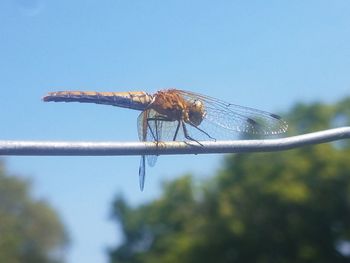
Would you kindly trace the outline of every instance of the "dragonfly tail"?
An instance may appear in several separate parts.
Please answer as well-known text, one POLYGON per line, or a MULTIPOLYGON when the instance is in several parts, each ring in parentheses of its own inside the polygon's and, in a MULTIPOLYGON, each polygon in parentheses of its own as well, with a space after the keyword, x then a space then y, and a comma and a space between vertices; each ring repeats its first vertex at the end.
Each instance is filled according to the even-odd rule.
POLYGON ((43 101, 48 102, 52 101, 55 102, 71 102, 92 103, 110 105, 127 108, 138 110, 143 110, 150 104, 152 100, 152 96, 146 93, 141 91, 129 92, 106 92, 84 91, 58 91, 56 92, 50 92, 43 97, 43 101))

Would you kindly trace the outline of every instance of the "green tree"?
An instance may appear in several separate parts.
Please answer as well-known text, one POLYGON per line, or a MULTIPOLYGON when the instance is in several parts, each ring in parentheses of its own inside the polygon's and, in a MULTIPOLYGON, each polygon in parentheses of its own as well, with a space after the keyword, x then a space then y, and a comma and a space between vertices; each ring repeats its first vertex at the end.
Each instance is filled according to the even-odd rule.
POLYGON ((63 261, 63 253, 68 241, 63 225, 55 211, 51 208, 47 202, 40 200, 35 200, 30 194, 30 184, 23 180, 13 176, 6 175, 3 163, 0 163, 0 262, 13 263, 57 263, 63 261))
MULTIPOLYGON (((277 153, 238 154, 227 157, 223 163, 223 167, 216 176, 199 186, 189 175, 172 182, 165 184, 163 193, 160 198, 148 204, 133 208, 121 197, 115 200, 113 208, 113 216, 120 224, 125 238, 121 245, 110 251, 111 262, 214 262, 256 262, 260 263, 275 262, 289 263, 328 262, 350 262, 350 255, 341 252, 341 245, 350 244, 350 151, 349 142, 331 143, 277 153)), ((291 126, 290 133, 301 133, 333 127, 338 124, 350 125, 350 97, 334 105, 313 104, 309 105, 297 104, 286 117, 291 126)))

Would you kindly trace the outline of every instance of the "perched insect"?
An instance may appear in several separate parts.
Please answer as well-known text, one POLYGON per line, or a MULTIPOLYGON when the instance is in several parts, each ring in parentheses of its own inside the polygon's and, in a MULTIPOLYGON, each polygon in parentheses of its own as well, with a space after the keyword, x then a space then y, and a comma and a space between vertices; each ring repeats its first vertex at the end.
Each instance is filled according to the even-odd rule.
MULTIPOLYGON (((287 123, 278 115, 255 109, 241 106, 225 102, 215 98, 188 91, 173 89, 161 90, 152 95, 142 91, 128 92, 104 92, 82 91, 65 91, 51 92, 42 98, 44 101, 67 102, 79 102, 103 104, 133 109, 142 111, 138 118, 138 133, 140 141, 151 141, 186 140, 198 142, 200 145, 200 140, 232 139, 237 133, 243 133, 265 135, 270 135, 282 133, 286 131, 288 127, 287 123)), ((143 155, 140 162, 139 175, 140 189, 143 190, 145 178, 145 156, 143 155)), ((152 167, 155 163, 158 156, 152 155, 147 157, 148 163, 152 167)))

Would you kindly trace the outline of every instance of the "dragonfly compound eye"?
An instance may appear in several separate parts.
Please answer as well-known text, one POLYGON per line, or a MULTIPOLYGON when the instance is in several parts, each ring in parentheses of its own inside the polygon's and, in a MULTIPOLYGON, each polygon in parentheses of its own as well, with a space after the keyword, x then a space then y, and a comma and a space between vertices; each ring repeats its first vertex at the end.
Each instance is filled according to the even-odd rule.
POLYGON ((196 126, 200 125, 203 120, 205 116, 205 108, 203 102, 199 100, 194 100, 196 101, 191 102, 188 108, 188 114, 189 122, 194 125, 196 126))

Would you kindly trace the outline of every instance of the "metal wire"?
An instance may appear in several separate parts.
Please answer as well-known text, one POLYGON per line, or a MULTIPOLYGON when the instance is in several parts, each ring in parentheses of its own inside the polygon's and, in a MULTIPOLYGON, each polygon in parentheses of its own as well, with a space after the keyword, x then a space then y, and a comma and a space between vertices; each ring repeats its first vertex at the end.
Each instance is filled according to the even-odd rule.
POLYGON ((343 127, 290 137, 274 139, 223 141, 201 141, 200 144, 193 142, 159 142, 158 145, 154 142, 73 142, 29 141, 0 141, 0 155, 42 156, 101 156, 124 155, 154 155, 187 154, 229 153, 258 152, 280 151, 311 145, 346 139, 350 138, 350 127, 343 127))

